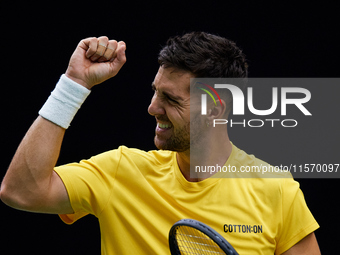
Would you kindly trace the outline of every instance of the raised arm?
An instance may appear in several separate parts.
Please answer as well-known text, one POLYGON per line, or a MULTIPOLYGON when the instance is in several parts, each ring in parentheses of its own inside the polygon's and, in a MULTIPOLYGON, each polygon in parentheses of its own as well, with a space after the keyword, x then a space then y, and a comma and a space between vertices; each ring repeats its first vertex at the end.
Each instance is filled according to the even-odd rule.
POLYGON ((124 64, 126 60, 125 52, 126 46, 124 42, 118 42, 114 40, 110 40, 106 37, 100 37, 98 38, 88 38, 81 41, 78 45, 71 58, 66 72, 57 85, 56 88, 39 113, 42 115, 37 118, 28 131, 19 146, 14 156, 1 185, 0 196, 2 201, 8 205, 17 209, 36 212, 53 213, 57 213, 61 214, 73 212, 65 187, 62 181, 59 177, 53 170, 58 159, 65 131, 80 105, 85 99, 92 87, 116 75, 124 64))

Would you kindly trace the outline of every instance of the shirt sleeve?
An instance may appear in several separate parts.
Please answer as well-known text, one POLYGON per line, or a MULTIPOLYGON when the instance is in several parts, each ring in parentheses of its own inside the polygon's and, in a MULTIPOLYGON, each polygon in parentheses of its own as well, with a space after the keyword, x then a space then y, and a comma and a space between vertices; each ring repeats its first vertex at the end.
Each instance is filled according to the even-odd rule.
POLYGON ((90 159, 79 162, 56 167, 54 170, 61 178, 67 190, 71 205, 74 211, 74 214, 64 214, 58 216, 67 224, 71 224, 87 214, 91 214, 98 216, 104 208, 111 196, 112 187, 121 157, 121 147, 116 150, 109 151, 90 158, 90 159))
POLYGON ((299 183, 290 178, 283 178, 282 195, 282 211, 281 220, 279 226, 279 235, 277 241, 277 248, 275 254, 281 254, 289 249, 306 236, 314 231, 319 228, 319 226, 306 204, 303 194, 299 186, 299 183))

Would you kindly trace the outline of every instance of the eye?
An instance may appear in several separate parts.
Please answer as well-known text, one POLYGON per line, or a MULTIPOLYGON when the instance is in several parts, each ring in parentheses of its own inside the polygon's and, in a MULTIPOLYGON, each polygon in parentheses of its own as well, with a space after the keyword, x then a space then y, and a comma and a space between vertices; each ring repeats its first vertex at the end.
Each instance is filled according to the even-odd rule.
POLYGON ((176 100, 168 96, 166 96, 169 101, 173 103, 178 103, 176 100))

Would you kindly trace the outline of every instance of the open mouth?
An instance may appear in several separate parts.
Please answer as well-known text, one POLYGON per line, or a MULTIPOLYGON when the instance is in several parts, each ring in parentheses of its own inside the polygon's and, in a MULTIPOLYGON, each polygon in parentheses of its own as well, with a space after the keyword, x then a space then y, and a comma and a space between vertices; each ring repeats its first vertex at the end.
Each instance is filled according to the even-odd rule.
POLYGON ((159 123, 157 124, 159 128, 166 129, 170 128, 173 126, 170 124, 159 123))

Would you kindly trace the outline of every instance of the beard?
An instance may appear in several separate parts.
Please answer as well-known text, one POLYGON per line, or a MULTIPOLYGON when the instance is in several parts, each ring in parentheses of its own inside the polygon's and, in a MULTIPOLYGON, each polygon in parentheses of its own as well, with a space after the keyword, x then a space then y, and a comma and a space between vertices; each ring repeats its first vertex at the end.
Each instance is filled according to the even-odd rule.
POLYGON ((156 134, 154 140, 156 147, 161 150, 167 150, 179 152, 183 152, 189 150, 190 148, 190 123, 186 124, 188 125, 179 128, 173 129, 173 134, 168 138, 161 141, 160 137, 156 134))
POLYGON ((192 119, 190 125, 190 121, 181 127, 176 128, 172 127, 173 134, 168 138, 164 139, 166 138, 161 139, 157 134, 155 135, 154 142, 157 148, 161 150, 168 150, 177 152, 181 152, 190 151, 190 147, 199 144, 202 137, 203 132, 201 122, 201 117, 197 115, 197 116, 192 119))

